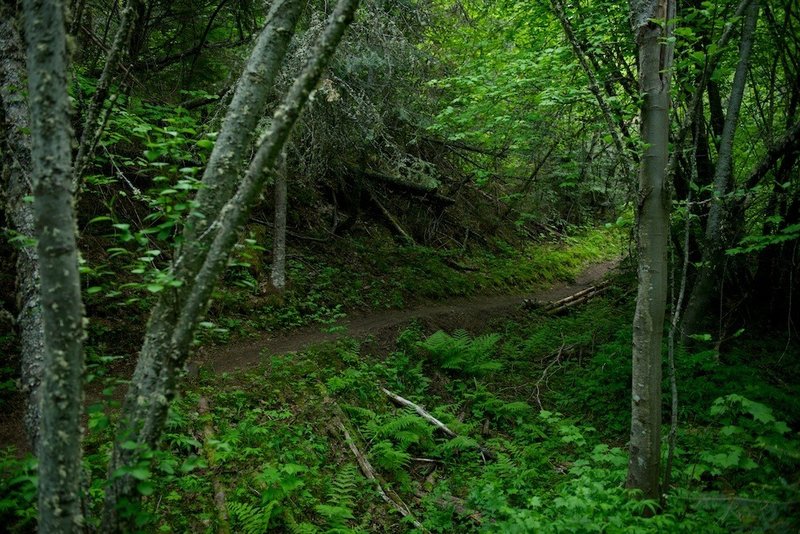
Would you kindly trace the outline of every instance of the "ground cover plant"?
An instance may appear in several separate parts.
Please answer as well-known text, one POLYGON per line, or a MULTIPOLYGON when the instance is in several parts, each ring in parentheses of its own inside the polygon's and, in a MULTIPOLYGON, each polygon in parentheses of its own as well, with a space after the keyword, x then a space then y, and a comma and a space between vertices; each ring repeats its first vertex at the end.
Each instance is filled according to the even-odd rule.
MULTIPOLYGON (((186 386, 170 412, 163 444, 135 473, 145 501, 134 511, 140 531, 343 532, 467 532, 748 531, 783 532, 797 527, 799 446, 797 405, 779 399, 790 398, 800 370, 788 367, 779 382, 768 365, 752 365, 758 350, 769 356, 776 348, 742 335, 719 354, 707 349, 677 356, 685 423, 679 432, 672 487, 665 492, 664 503, 631 499, 623 485, 627 465, 625 400, 630 390, 630 365, 626 356, 632 333, 620 319, 630 314, 625 278, 620 278, 604 296, 563 317, 524 311, 495 322, 493 332, 439 331, 416 321, 405 326, 389 348, 370 340, 341 339, 294 354, 264 354, 254 371, 215 375, 205 370, 186 386), (393 403, 381 387, 422 406, 457 435, 451 438, 413 410, 393 403), (343 427, 374 470, 381 489, 364 474, 343 433, 343 427), (411 511, 407 519, 380 498, 379 491, 390 492, 411 511), (650 518, 641 511, 658 507, 662 512, 650 518)), ((17 460, 7 454, 4 511, 6 519, 22 528, 33 518, 34 460, 17 460)), ((90 408, 85 462, 99 476, 109 443, 108 404, 90 408)), ((101 498, 101 475, 88 493, 101 498)))

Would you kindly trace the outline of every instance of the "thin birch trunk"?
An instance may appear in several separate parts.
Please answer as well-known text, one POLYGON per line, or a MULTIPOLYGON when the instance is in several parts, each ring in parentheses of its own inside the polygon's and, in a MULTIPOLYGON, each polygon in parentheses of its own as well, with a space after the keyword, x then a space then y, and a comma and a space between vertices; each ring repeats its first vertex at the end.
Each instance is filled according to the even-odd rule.
POLYGON ((724 198, 730 188, 733 174, 733 145, 746 83, 750 57, 753 45, 759 10, 758 0, 751 0, 746 11, 737 68, 735 73, 716 164, 714 180, 714 189, 705 230, 702 260, 696 281, 690 294, 682 325, 682 339, 685 344, 691 335, 697 332, 719 284, 727 241, 724 227, 728 208, 724 198))
POLYGON ((667 250, 668 246, 670 200, 667 173, 669 134, 670 80, 672 49, 668 41, 670 26, 675 10, 674 0, 631 0, 631 18, 639 52, 639 81, 643 102, 641 110, 641 138, 645 146, 639 173, 638 252, 639 256, 637 301, 633 324, 631 434, 627 487, 641 490, 644 498, 657 499, 659 494, 661 429, 661 383, 662 339, 667 296, 668 276, 667 250))
POLYGON ((24 422, 31 448, 34 452, 37 448, 41 405, 40 388, 43 365, 44 344, 41 306, 38 289, 39 279, 39 267, 37 250, 33 244, 36 235, 33 206, 24 199, 32 194, 31 179, 32 174, 29 109, 23 88, 27 85, 24 46, 17 25, 19 21, 16 2, 9 0, 3 0, 0 4, 0 101, 2 105, 4 154, 2 175, 7 177, 6 222, 19 238, 16 261, 17 281, 17 314, 16 323, 20 344, 21 366, 21 390, 26 398, 24 422))
POLYGON ((24 0, 23 5, 28 46, 27 60, 29 105, 31 120, 31 151, 33 170, 34 217, 36 224, 40 270, 40 290, 44 331, 44 364, 42 382, 42 407, 38 454, 39 464, 39 531, 44 532, 81 532, 83 522, 80 491, 81 471, 81 415, 83 411, 82 377, 84 368, 82 341, 84 336, 74 209, 71 187, 71 135, 67 89, 68 57, 66 47, 65 8, 63 0, 24 0))
MULTIPOLYGON (((229 165, 237 148, 218 143, 210 161, 217 161, 217 171, 210 173, 210 185, 216 192, 205 194, 209 204, 197 202, 206 217, 184 234, 196 237, 191 241, 186 240, 176 267, 177 278, 182 281, 179 299, 159 302, 150 320, 144 346, 123 409, 123 420, 109 469, 112 474, 122 467, 137 461, 143 449, 154 446, 160 436, 170 399, 174 393, 175 372, 185 361, 196 325, 205 310, 213 288, 227 261, 230 250, 235 245, 238 229, 243 225, 262 190, 301 110, 331 57, 358 4, 358 0, 340 0, 310 60, 275 113, 270 130, 259 143, 256 153, 234 197, 224 198, 235 184, 226 183, 218 173, 220 168, 228 168, 236 174, 239 167, 229 165), (121 444, 130 440, 138 444, 137 449, 121 448, 121 444), (214 237, 209 249, 203 245, 206 236, 214 237), (207 218, 216 208, 218 213, 214 219, 207 218), (198 233, 198 225, 206 227, 202 233, 198 233)), ((130 476, 120 476, 111 483, 106 493, 106 503, 103 527, 104 532, 118 532, 125 527, 118 514, 117 505, 121 499, 136 500, 134 481, 130 476)), ((265 32, 285 37, 282 56, 296 18, 287 17, 287 7, 284 2, 273 5, 283 16, 273 17, 271 26, 265 32)), ((259 111, 236 98, 239 108, 232 103, 223 130, 234 129, 244 136, 250 132, 241 132, 240 125, 247 115, 259 111)), ((262 49, 260 55, 251 55, 251 63, 256 66, 266 53, 276 52, 262 49)), ((228 138, 235 144, 242 139, 228 131, 228 138)), ((250 75, 250 81, 263 82, 263 76, 250 75)), ((239 157, 244 156, 243 146, 239 157)))
POLYGON ((273 247, 273 256, 271 274, 271 278, 272 286, 279 292, 283 293, 286 283, 286 232, 287 228, 286 224, 287 218, 287 176, 286 159, 285 155, 280 159, 282 160, 275 173, 274 190, 274 224, 273 247))
MULTIPOLYGON (((183 243, 173 270, 175 278, 186 281, 182 286, 162 291, 150 316, 142 348, 122 409, 123 414, 109 467, 110 477, 119 468, 133 463, 145 449, 155 446, 165 419, 169 402, 174 393, 175 374, 183 362, 173 361, 169 356, 169 341, 182 305, 199 270, 208 247, 209 225, 219 214, 221 207, 232 195, 246 155, 252 144, 256 128, 287 50, 302 8, 301 0, 278 0, 272 4, 265 27, 255 44, 233 96, 202 179, 202 185, 194 201, 199 208, 193 212, 184 230, 183 243), (121 444, 130 441, 137 443, 138 449, 121 448, 121 444)), ((121 498, 134 498, 135 481, 129 476, 116 477, 107 489, 103 521, 103 531, 117 532, 124 529, 116 505, 121 498)))

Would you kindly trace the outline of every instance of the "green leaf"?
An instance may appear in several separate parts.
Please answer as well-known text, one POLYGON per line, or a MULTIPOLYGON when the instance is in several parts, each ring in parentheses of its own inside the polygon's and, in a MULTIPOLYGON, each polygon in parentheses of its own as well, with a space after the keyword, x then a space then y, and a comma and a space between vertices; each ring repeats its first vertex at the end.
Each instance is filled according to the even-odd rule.
POLYGON ((151 474, 150 470, 145 467, 135 467, 130 470, 129 474, 134 478, 138 480, 145 480, 150 478, 151 474))
POLYGON ((144 496, 148 496, 153 494, 155 489, 153 484, 148 481, 144 481, 137 484, 137 490, 140 494, 144 496))

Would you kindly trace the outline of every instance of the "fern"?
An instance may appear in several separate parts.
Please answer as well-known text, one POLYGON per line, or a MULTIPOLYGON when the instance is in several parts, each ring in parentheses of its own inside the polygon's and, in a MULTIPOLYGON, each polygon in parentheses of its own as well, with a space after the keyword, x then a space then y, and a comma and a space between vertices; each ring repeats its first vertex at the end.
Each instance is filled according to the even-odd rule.
POLYGON ((293 514, 288 509, 284 513, 284 518, 286 526, 291 534, 317 534, 321 531, 317 526, 308 522, 302 522, 298 523, 293 514))
POLYGON ((255 505, 246 502, 228 501, 227 504, 228 511, 231 518, 237 526, 237 531, 246 534, 262 534, 268 531, 274 505, 274 501, 265 506, 255 505))
POLYGON ((360 474, 356 465, 352 463, 348 463, 338 472, 331 485, 328 495, 329 501, 339 506, 352 507, 360 478, 360 474))
POLYGON ((392 416, 385 423, 378 420, 371 421, 367 426, 367 430, 374 438, 381 439, 386 439, 388 438, 408 442, 407 434, 411 433, 416 435, 420 438, 429 438, 432 434, 432 428, 425 420, 413 413, 407 412, 400 416, 392 416))
POLYGON ((497 415, 505 418, 512 419, 530 414, 532 412, 532 408, 528 403, 520 401, 515 402, 503 403, 496 412, 497 415))
POLYGON ((457 330, 451 336, 442 331, 438 331, 417 345, 427 351, 439 364, 444 369, 459 371, 468 375, 480 376, 503 369, 502 363, 492 359, 496 346, 500 339, 499 334, 489 334, 470 339, 468 334, 463 330, 457 330))
POLYGON ((341 469, 333 480, 328 492, 328 503, 315 506, 315 510, 326 519, 327 534, 336 534, 354 531, 346 524, 350 520, 355 519, 352 509, 354 505, 359 483, 361 479, 356 464, 348 463, 341 469))
POLYGON ((446 441, 439 445, 439 450, 445 455, 451 455, 466 451, 474 451, 478 446, 478 442, 472 438, 463 435, 459 435, 447 441, 446 441))
POLYGON ((391 472, 396 472, 407 466, 411 459, 411 455, 404 451, 395 449, 393 445, 390 441, 385 440, 379 442, 371 449, 370 453, 376 466, 391 472))
POLYGON ((369 409, 347 404, 343 404, 342 407, 345 412, 352 417, 359 421, 371 422, 377 419, 377 414, 373 411, 369 409))

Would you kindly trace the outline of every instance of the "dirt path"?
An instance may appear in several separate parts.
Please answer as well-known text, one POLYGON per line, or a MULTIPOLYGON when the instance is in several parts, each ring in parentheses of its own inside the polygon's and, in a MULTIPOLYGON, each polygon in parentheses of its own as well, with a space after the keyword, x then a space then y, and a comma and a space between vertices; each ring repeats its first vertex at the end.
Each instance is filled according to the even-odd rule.
MULTIPOLYGON (((202 347, 189 364, 190 374, 196 374, 199 368, 209 369, 216 373, 237 371, 256 367, 264 355, 281 354, 301 351, 313 345, 347 336, 357 338, 374 337, 387 351, 392 350, 398 334, 411 321, 417 319, 432 329, 454 330, 460 328, 473 331, 482 330, 492 322, 519 312, 523 299, 527 298, 543 302, 558 300, 596 283, 617 265, 617 260, 590 265, 572 284, 560 283, 549 288, 527 294, 486 296, 452 299, 442 302, 427 304, 404 310, 382 310, 351 315, 336 324, 336 333, 325 332, 319 325, 300 329, 274 337, 266 335, 259 338, 235 342, 227 345, 202 347)), ((0 414, 0 447, 14 445, 19 456, 29 450, 22 421, 23 399, 18 395, 8 403, 0 414)), ((86 392, 87 404, 100 399, 98 388, 90 386, 86 392)), ((124 393, 118 387, 114 395, 119 401, 124 393)), ((133 372, 127 365, 125 370, 116 370, 123 374, 133 372)))
POLYGON ((500 295, 453 299, 402 310, 382 310, 351 315, 335 324, 335 333, 326 332, 319 326, 306 327, 278 337, 265 336, 218 347, 203 347, 190 364, 190 369, 193 373, 200 367, 212 370, 217 373, 251 368, 257 366, 263 355, 280 354, 301 351, 313 345, 347 336, 355 338, 373 337, 395 339, 400 330, 415 318, 437 328, 477 330, 493 320, 505 317, 519 310, 523 300, 527 298, 545 302, 557 300, 590 286, 601 279, 618 264, 617 260, 590 265, 572 284, 561 283, 533 293, 514 295, 500 295))

